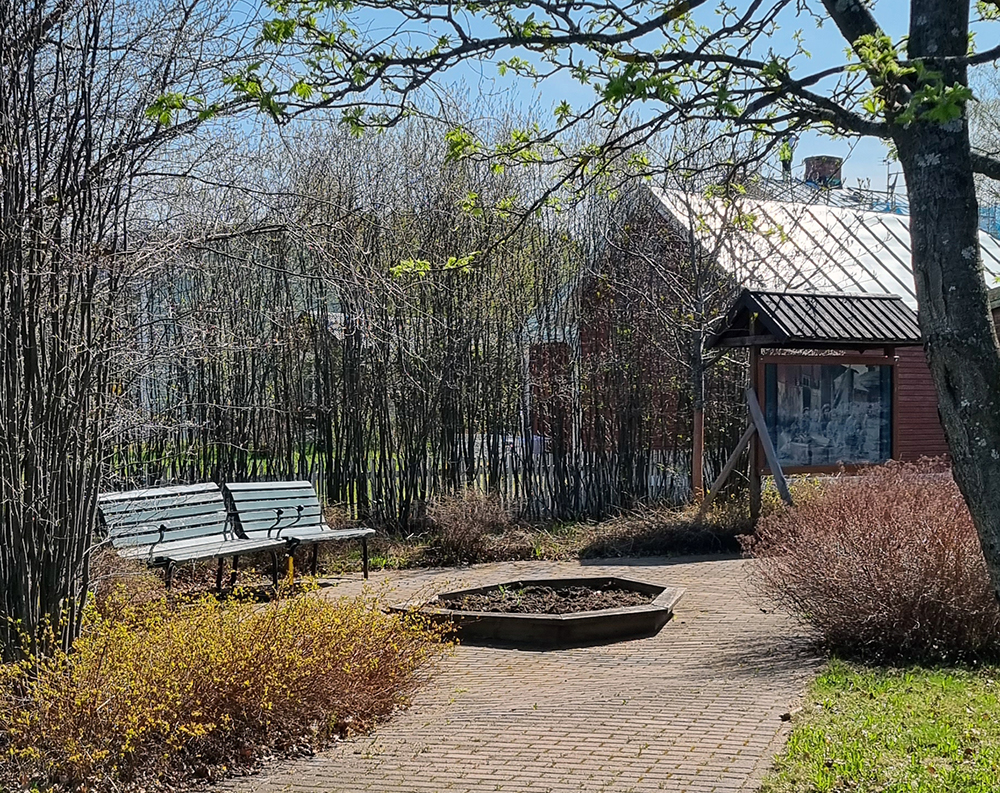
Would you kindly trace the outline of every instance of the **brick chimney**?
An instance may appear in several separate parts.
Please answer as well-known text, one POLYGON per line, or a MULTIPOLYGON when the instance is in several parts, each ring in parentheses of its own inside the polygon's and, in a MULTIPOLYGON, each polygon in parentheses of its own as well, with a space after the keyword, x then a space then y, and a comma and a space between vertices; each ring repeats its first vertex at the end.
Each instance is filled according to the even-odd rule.
POLYGON ((842 178, 841 173, 843 158, 828 156, 814 156, 804 158, 805 172, 805 181, 821 187, 832 189, 838 189, 842 187, 842 178))

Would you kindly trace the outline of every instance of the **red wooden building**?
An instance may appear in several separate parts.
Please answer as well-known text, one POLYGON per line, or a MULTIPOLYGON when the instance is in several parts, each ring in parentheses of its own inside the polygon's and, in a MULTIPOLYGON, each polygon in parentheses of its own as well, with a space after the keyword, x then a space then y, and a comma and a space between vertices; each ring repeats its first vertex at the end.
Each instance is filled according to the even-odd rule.
MULTIPOLYGON (((754 197, 715 199, 649 187, 645 211, 636 222, 656 227, 643 238, 656 240, 637 260, 679 274, 694 261, 700 263, 699 278, 712 280, 712 300, 705 315, 713 332, 723 326, 725 311, 742 289, 760 292, 823 295, 895 296, 894 305, 909 311, 911 330, 915 327, 916 296, 910 264, 909 217, 882 210, 858 192, 778 187, 757 190, 758 195, 794 193, 796 200, 754 197)), ((537 320, 531 330, 528 360, 532 420, 535 431, 553 443, 585 451, 613 446, 615 433, 632 432, 653 452, 690 442, 698 427, 691 417, 690 361, 683 354, 657 355, 657 339, 666 338, 656 318, 665 314, 655 274, 633 266, 622 271, 611 261, 599 263, 565 289, 555 323, 537 320), (660 303, 660 314, 648 317, 614 295, 643 294, 660 303), (628 369, 616 368, 608 351, 634 342, 635 350, 628 369), (630 329, 633 339, 623 339, 623 328, 630 329)), ((847 370, 800 371, 801 382, 772 383, 772 398, 782 398, 786 414, 797 400, 797 410, 809 412, 779 436, 797 462, 791 469, 814 470, 837 465, 834 439, 820 432, 837 417, 858 457, 909 459, 947 454, 933 383, 918 336, 873 350, 860 343, 847 370), (872 428, 879 403, 873 395, 880 389, 891 389, 891 434, 875 450, 872 428), (805 437, 827 438, 831 445, 802 442, 805 437), (887 366, 891 376, 866 360, 874 357, 887 366), (847 416, 848 409, 866 414, 847 416), (859 398, 868 393, 863 409, 859 398)), ((980 240, 987 279, 1000 280, 1000 242, 983 231, 980 240)), ((717 392, 730 378, 733 392, 740 396, 745 374, 707 369, 717 392)), ((709 428, 714 420, 711 399, 705 408, 709 428)), ((861 320, 847 315, 841 318, 847 329, 861 320)), ((618 242, 618 250, 628 249, 631 240, 618 242)), ((805 359, 799 367, 822 366, 805 359)), ((1000 294, 995 317, 1000 320, 1000 294)))

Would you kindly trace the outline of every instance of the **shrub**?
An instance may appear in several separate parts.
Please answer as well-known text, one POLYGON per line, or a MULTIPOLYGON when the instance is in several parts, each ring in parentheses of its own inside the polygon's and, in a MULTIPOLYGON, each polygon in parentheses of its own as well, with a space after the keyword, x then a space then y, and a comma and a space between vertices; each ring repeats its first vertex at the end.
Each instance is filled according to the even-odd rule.
POLYGON ((747 547, 757 561, 753 568, 762 592, 810 624, 831 649, 844 654, 899 659, 948 659, 996 656, 1000 646, 1000 608, 991 588, 983 555, 968 509, 949 472, 933 460, 918 465, 895 463, 869 468, 860 475, 835 477, 808 501, 765 517, 747 547))
POLYGON ((121 557, 113 550, 105 548, 94 554, 91 561, 90 580, 90 589, 97 612, 103 614, 106 610, 120 610, 123 603, 128 603, 136 606, 161 599, 164 595, 165 588, 161 576, 141 562, 121 557))
POLYGON ((434 544, 435 561, 442 564, 472 563, 519 556, 518 550, 505 546, 523 544, 530 559, 531 546, 530 541, 514 520, 510 511, 498 497, 487 495, 470 489, 457 496, 445 496, 428 503, 427 516, 436 533, 434 544))
POLYGON ((122 598, 89 613, 85 630, 71 652, 0 668, 0 789, 61 787, 106 790, 176 783, 188 777, 220 776, 228 767, 249 765, 263 753, 321 744, 347 731, 366 730, 401 704, 419 682, 422 670, 441 650, 435 634, 406 618, 382 614, 369 599, 330 601, 307 595, 262 606, 241 602, 220 603, 207 597, 171 610, 163 600, 138 606, 122 598))
POLYGON ((580 557, 592 558, 737 552, 741 548, 737 537, 750 529, 749 519, 741 510, 728 503, 721 503, 704 517, 699 517, 697 507, 649 506, 630 511, 597 525, 592 539, 581 549, 580 557))

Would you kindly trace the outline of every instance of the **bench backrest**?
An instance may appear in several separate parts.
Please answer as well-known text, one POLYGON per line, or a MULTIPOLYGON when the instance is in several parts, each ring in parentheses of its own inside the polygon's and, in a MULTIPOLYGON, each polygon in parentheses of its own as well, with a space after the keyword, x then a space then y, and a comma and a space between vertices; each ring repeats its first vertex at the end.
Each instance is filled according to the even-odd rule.
POLYGON ((200 484, 154 488, 101 494, 98 498, 99 520, 112 545, 117 548, 151 545, 166 541, 215 537, 226 537, 228 533, 228 516, 222 492, 213 482, 200 484))
POLYGON ((281 482, 227 483, 224 487, 226 499, 235 520, 235 525, 244 536, 255 538, 262 536, 283 537, 286 529, 326 527, 318 499, 311 483, 307 481, 281 482))

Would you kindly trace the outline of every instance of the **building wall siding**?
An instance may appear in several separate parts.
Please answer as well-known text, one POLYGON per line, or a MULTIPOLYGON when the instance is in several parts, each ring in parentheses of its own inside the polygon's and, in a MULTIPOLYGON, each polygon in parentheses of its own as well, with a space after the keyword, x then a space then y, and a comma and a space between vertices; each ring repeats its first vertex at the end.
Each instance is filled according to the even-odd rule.
MULTIPOLYGON (((898 422, 896 458, 906 461, 913 461, 923 457, 948 456, 948 449, 939 415, 935 388, 923 349, 919 347, 897 349, 898 359, 897 367, 898 387, 898 422)), ((994 324, 1000 334, 1000 307, 992 309, 994 324)))
POLYGON ((930 370, 922 347, 897 348, 898 361, 896 368, 898 402, 896 439, 897 437, 896 458, 905 461, 915 461, 922 457, 947 456, 948 450, 938 411, 935 389, 930 370))

